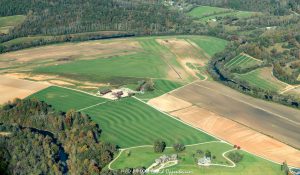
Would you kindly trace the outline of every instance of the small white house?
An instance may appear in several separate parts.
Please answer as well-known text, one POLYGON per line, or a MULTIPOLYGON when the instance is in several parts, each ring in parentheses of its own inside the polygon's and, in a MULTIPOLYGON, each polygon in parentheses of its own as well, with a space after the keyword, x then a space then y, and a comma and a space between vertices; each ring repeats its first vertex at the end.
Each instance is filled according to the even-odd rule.
POLYGON ((211 158, 209 157, 205 157, 198 159, 198 165, 203 166, 209 166, 211 163, 211 158))

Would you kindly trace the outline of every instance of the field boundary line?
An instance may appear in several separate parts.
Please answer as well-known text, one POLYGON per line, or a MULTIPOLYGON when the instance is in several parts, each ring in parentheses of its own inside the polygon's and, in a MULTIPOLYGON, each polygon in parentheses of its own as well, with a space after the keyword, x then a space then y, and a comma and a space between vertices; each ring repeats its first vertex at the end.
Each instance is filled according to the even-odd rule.
POLYGON ((101 102, 87 107, 77 110, 77 112, 80 112, 90 108, 94 108, 93 107, 101 105, 106 103, 110 101, 104 101, 106 102, 101 102))
POLYGON ((288 121, 294 124, 299 125, 300 125, 300 123, 292 120, 290 119, 275 113, 268 110, 260 107, 258 106, 245 101, 237 99, 238 98, 231 97, 231 96, 220 93, 217 91, 208 87, 198 84, 194 84, 197 86, 208 89, 217 93, 221 95, 225 96, 234 100, 248 105, 261 110, 273 115, 277 116, 277 117, 288 121))
POLYGON ((62 88, 71 90, 79 92, 90 95, 96 97, 103 99, 106 99, 101 97, 100 97, 94 94, 84 91, 72 88, 62 86, 58 85, 51 85, 54 86, 62 88))

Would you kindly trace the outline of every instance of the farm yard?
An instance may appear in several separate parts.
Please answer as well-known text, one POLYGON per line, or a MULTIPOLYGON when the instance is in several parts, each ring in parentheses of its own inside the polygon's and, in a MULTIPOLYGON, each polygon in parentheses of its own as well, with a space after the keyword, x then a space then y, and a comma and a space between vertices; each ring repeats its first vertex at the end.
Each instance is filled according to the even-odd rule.
MULTIPOLYGON (((204 174, 218 174, 225 175, 240 174, 240 172, 251 175, 258 175, 262 174, 277 175, 281 175, 280 166, 254 156, 242 151, 234 151, 244 155, 240 162, 236 163, 236 167, 233 168, 214 165, 203 167, 199 166, 196 162, 197 158, 201 158, 206 151, 210 151, 212 155, 216 157, 212 161, 213 164, 218 164, 228 166, 232 165, 222 156, 223 153, 232 149, 232 146, 225 143, 219 142, 209 142, 207 143, 201 143, 197 145, 187 145, 185 150, 179 153, 174 151, 172 147, 168 147, 163 153, 154 153, 152 147, 148 146, 136 148, 123 149, 119 156, 110 166, 110 168, 115 169, 130 167, 140 167, 144 166, 149 167, 154 161, 156 159, 162 155, 167 155, 178 154, 179 160, 178 164, 176 165, 162 170, 161 174, 168 174, 167 171, 177 171, 179 170, 189 172, 193 175, 204 174), (250 166, 248 164, 251 162, 250 166)), ((228 153, 224 155, 228 157, 228 153)))
POLYGON ((173 119, 166 115, 154 109, 134 98, 128 98, 117 101, 110 101, 83 93, 59 87, 50 87, 31 96, 30 98, 37 98, 51 104, 55 109, 65 111, 69 109, 73 109, 78 110, 91 116, 94 121, 99 124, 104 131, 102 134, 102 138, 107 141, 117 144, 122 147, 139 146, 139 145, 152 144, 153 141, 159 139, 164 139, 169 146, 177 142, 188 144, 192 144, 202 142, 215 140, 216 139, 173 119))

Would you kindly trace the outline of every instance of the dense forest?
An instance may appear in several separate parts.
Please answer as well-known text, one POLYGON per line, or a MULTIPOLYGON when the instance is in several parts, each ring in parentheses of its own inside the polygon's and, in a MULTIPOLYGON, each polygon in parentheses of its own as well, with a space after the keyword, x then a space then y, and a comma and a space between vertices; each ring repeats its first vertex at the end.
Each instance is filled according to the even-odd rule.
POLYGON ((144 34, 169 33, 182 30, 185 23, 188 22, 184 15, 176 11, 168 9, 158 1, 153 1, 149 0, 145 1, 117 0, 87 0, 83 1, 73 0, 42 0, 38 1, 32 0, 4 0, 0 2, 0 15, 4 16, 20 14, 27 15, 27 19, 23 24, 16 28, 11 33, 12 36, 16 37, 39 34, 50 35, 57 35, 91 31, 98 31, 102 30, 115 31, 113 30, 133 32, 144 34))
POLYGON ((103 167, 111 161, 116 150, 116 146, 100 141, 100 136, 101 130, 97 124, 90 119, 90 117, 72 110, 66 113, 58 112, 54 111, 50 106, 43 102, 31 99, 21 100, 17 99, 6 104, 0 109, 0 122, 3 123, 0 127, 0 132, 7 132, 12 134, 6 137, 0 137, 0 147, 6 149, 1 149, 1 153, 0 157, 2 161, 1 167, 7 169, 7 174, 29 174, 25 172, 40 174, 63 174, 67 172, 70 174, 99 174, 103 167), (37 160, 40 160, 40 163, 32 163, 37 160))

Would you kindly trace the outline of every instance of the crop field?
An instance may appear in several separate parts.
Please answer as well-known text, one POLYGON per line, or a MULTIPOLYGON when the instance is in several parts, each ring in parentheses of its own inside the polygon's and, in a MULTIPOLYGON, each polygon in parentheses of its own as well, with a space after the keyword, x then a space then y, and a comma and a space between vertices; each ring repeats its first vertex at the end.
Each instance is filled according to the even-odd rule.
POLYGON ((253 71, 243 74, 234 74, 241 80, 243 80, 252 85, 262 89, 273 91, 279 91, 285 88, 287 85, 284 83, 275 78, 272 74, 272 69, 270 68, 264 67, 266 68, 260 68, 256 69, 253 71))
POLYGON ((240 68, 241 70, 253 67, 254 66, 260 65, 263 62, 257 59, 255 59, 248 55, 244 54, 241 54, 232 59, 228 62, 224 66, 230 70, 237 68, 240 68))
POLYGON ((140 145, 151 144, 158 139, 163 139, 169 145, 176 143, 192 144, 196 143, 216 140, 216 139, 184 124, 164 114, 133 98, 129 98, 118 101, 108 101, 101 98, 75 91, 58 87, 50 87, 31 96, 30 98, 37 98, 51 104, 55 109, 65 111, 69 109, 75 109, 90 115, 94 121, 98 123, 103 130, 102 137, 105 140, 117 144, 122 147, 138 146, 140 145))
POLYGON ((0 34, 3 33, 3 34, 7 34, 9 31, 11 29, 19 24, 20 24, 25 20, 26 16, 20 15, 14 15, 16 16, 12 16, 0 17, 0 34))
POLYGON ((168 148, 162 153, 154 153, 153 148, 151 147, 134 148, 123 151, 119 157, 111 164, 111 169, 119 169, 129 167, 149 167, 154 161, 156 159, 162 155, 167 155, 178 154, 179 158, 179 163, 172 167, 163 170, 166 172, 161 174, 168 174, 167 171, 170 170, 174 171, 178 170, 187 171, 192 171, 188 174, 196 175, 201 174, 215 174, 226 175, 239 174, 242 172, 247 175, 283 175, 283 171, 280 171, 280 166, 249 154, 240 150, 239 153, 243 155, 242 161, 236 164, 237 166, 233 168, 216 166, 204 167, 198 166, 195 161, 195 159, 200 158, 202 154, 199 154, 199 151, 205 152, 207 150, 211 151, 211 152, 216 158, 212 160, 212 163, 220 164, 225 165, 230 165, 228 161, 223 158, 222 153, 232 149, 232 146, 224 143, 218 142, 209 143, 191 146, 187 146, 183 152, 177 153, 172 148, 168 148), (130 155, 127 154, 130 152, 130 155))

